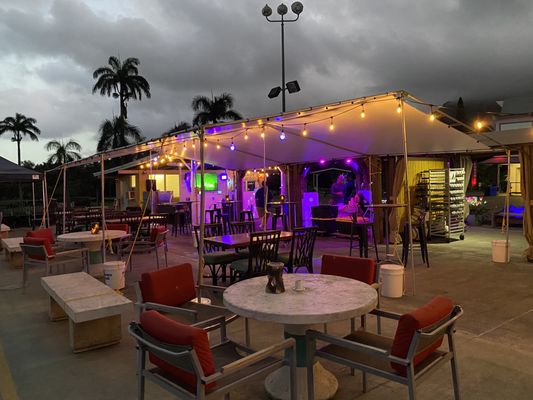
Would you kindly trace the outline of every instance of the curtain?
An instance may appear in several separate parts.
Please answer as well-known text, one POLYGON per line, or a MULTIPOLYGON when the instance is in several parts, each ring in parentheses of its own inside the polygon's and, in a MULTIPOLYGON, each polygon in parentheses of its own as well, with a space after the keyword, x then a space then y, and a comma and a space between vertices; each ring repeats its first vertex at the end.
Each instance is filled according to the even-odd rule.
MULTIPOLYGON (((371 184, 372 194, 372 198, 371 200, 372 204, 377 204, 381 203, 382 198, 383 194, 382 179, 382 163, 380 158, 374 156, 370 156, 369 160, 370 166, 370 170, 372 175, 369 177, 371 184)), ((377 207, 374 211, 374 233, 376 238, 376 242, 381 242, 383 238, 383 209, 377 207)))
POLYGON ((527 249, 523 252, 526 257, 528 261, 533 261, 533 233, 532 210, 533 202, 532 204, 533 188, 533 144, 526 144, 521 145, 519 154, 520 158, 521 191, 524 203, 523 228, 524 235, 529 245, 527 249))
MULTIPOLYGON (((401 157, 396 163, 395 167, 394 174, 391 197, 393 199, 394 203, 398 203, 401 194, 402 188, 405 182, 405 160, 401 157)), ((391 211, 389 217, 389 225, 390 229, 389 236, 390 242, 395 242, 396 235, 398 234, 400 222, 399 217, 399 213, 401 212, 401 208, 396 208, 391 211)))
POLYGON ((301 206, 302 202, 303 194, 306 190, 306 181, 304 176, 303 178, 304 164, 299 164, 297 165, 293 165, 287 166, 287 181, 288 179, 287 191, 290 201, 295 202, 296 206, 293 208, 296 212, 296 215, 292 217, 295 222, 297 227, 302 226, 302 211, 301 206))
POLYGON ((237 207, 237 215, 239 216, 243 208, 243 206, 242 202, 243 198, 242 181, 245 175, 245 171, 241 170, 237 170, 236 172, 235 170, 235 179, 234 183, 236 198, 234 199, 238 202, 236 203, 235 203, 237 207))
POLYGON ((461 157, 460 155, 460 168, 464 168, 465 172, 464 185, 464 191, 466 195, 467 188, 470 181, 472 171, 473 163, 471 157, 462 155, 461 157))

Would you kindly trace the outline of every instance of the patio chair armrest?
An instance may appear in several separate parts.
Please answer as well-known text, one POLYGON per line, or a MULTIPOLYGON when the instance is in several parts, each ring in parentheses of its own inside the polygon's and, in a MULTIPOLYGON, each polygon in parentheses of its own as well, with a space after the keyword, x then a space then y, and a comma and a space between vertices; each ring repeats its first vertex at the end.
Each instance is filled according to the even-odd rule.
POLYGON ((196 318, 197 314, 196 310, 192 310, 171 306, 150 302, 146 302, 139 305, 141 309, 141 311, 152 310, 160 311, 168 313, 177 314, 188 316, 194 319, 196 318))
POLYGON ((316 339, 332 344, 354 351, 359 352, 363 352, 370 355, 377 357, 388 359, 390 355, 389 351, 376 347, 352 341, 313 330, 306 331, 306 336, 307 340, 312 339, 316 339))
POLYGON ((83 253, 87 253, 88 251, 88 249, 84 247, 83 248, 79 248, 71 249, 63 251, 57 252, 56 255, 57 256, 71 255, 83 253))
POLYGON ((192 325, 193 326, 201 328, 208 332, 218 329, 222 326, 226 324, 226 320, 224 316, 218 316, 202 321, 201 321, 192 325))
POLYGON ((296 343, 294 338, 289 338, 275 344, 230 363, 222 367, 219 372, 201 379, 203 383, 207 384, 241 371, 244 368, 270 357, 274 354, 286 349, 293 348, 293 352, 296 343))
POLYGON ((206 289, 214 291, 222 292, 227 288, 225 287, 218 286, 205 284, 201 284, 196 286, 196 289, 201 289, 199 290, 206 289))
POLYGON ((401 314, 391 312, 382 310, 380 309, 375 309, 369 312, 369 314, 372 314, 381 317, 395 320, 399 320, 401 316, 401 314))
POLYGON ((462 307, 458 306, 455 306, 453 312, 452 310, 453 315, 452 318, 436 328, 432 330, 428 330, 422 329, 420 331, 421 336, 425 336, 428 337, 437 335, 448 328, 449 327, 454 325, 457 319, 461 317, 463 315, 463 311, 462 307))

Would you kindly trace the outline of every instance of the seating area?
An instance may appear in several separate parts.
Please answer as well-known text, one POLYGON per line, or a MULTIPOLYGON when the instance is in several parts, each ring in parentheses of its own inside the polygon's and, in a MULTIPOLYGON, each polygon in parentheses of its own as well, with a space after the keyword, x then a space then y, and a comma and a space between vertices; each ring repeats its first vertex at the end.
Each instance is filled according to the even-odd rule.
MULTIPOLYGON (((106 327, 102 332, 107 361, 114 368, 116 382, 110 383, 109 391, 120 384, 123 388, 118 398, 136 398, 142 390, 147 398, 165 398, 166 393, 183 398, 217 398, 228 390, 232 398, 267 398, 264 383, 269 394, 273 389, 269 381, 310 398, 309 380, 321 381, 325 373, 333 373, 338 386, 334 399, 366 398, 380 400, 393 395, 399 398, 478 398, 500 390, 487 383, 481 389, 472 376, 482 376, 490 341, 497 337, 491 333, 484 339, 472 339, 470 332, 499 331, 495 324, 505 323, 508 313, 496 312, 496 316, 477 318, 479 305, 471 300, 472 285, 461 287, 457 268, 474 272, 486 271, 476 284, 480 292, 494 275, 482 260, 465 263, 458 258, 451 266, 449 250, 431 243, 432 271, 447 271, 438 283, 450 288, 445 298, 433 295, 434 277, 417 273, 417 294, 409 296, 410 282, 406 279, 407 295, 400 299, 381 297, 377 263, 371 258, 349 257, 346 241, 333 237, 316 236, 317 228, 298 228, 285 240, 274 235, 255 248, 251 240, 238 252, 233 248, 217 249, 221 252, 243 257, 225 265, 228 279, 238 263, 249 266, 250 260, 260 260, 255 251, 268 254, 278 240, 277 260, 285 258, 285 293, 294 299, 289 303, 295 312, 301 294, 293 290, 294 276, 305 281, 319 275, 332 276, 355 281, 373 288, 375 299, 366 313, 325 324, 316 324, 293 338, 283 339, 283 324, 255 319, 224 307, 224 292, 242 283, 254 281, 245 274, 223 282, 220 268, 216 287, 207 277, 201 287, 201 299, 210 298, 211 304, 198 303, 196 255, 189 236, 168 236, 168 267, 162 262, 158 269, 154 253, 136 254, 132 271, 126 271, 125 299, 135 303, 120 311, 121 337, 110 336, 106 327), (302 337, 315 356, 292 361, 286 351, 297 352, 302 337), (285 384, 273 372, 287 370, 285 384), (294 386, 289 381, 291 366, 295 371, 294 386)), ((47 314, 51 304, 39 281, 47 274, 43 268, 29 268, 24 296, 11 312, 6 310, 7 322, 47 314), (31 303, 36 312, 28 315, 21 311, 22 301, 31 303)), ((65 324, 63 333, 43 344, 46 349, 55 341, 66 353, 94 347, 69 344, 69 323, 65 324)), ((15 360, 13 350, 23 342, 1 327, 2 343, 8 338, 13 347, 5 350, 10 363, 26 363, 30 354, 23 353, 15 360)), ((79 295, 60 294, 69 301, 60 307, 52 306, 58 317, 63 309, 70 320, 79 295)), ((36 338, 61 326, 62 322, 50 323, 43 318, 31 334, 36 338)), ((58 386, 55 379, 49 379, 50 390, 60 394, 87 379, 81 374, 73 383, 58 386)), ((84 360, 66 357, 60 365, 83 369, 84 360)), ((16 282, 21 272, 4 265, 0 273, 16 282)), ((252 235, 249 224, 234 225, 235 235, 252 235)), ((74 276, 82 267, 66 265, 66 274, 49 277, 74 276)), ((102 370, 89 372, 92 381, 99 382, 107 368, 102 365, 102 370)), ((513 310, 502 288, 497 300, 513 310)), ((510 350, 509 356, 502 353, 502 358, 528 359, 527 354, 518 355, 510 350)), ((252 270, 262 279, 261 262, 254 261, 252 270)), ((519 381, 525 383, 529 373, 527 366, 518 376, 519 381)), ((496 367, 500 377, 510 376, 502 364, 496 367)), ((16 294, 12 291, 0 293, 7 303, 16 294)), ((84 391, 98 397, 101 389, 87 387, 84 391)), ((32 388, 19 388, 22 395, 29 398, 32 388)), ((220 233, 221 224, 213 224, 210 234, 220 233)), ((457 255, 466 246, 466 242, 457 242, 457 255)), ((46 370, 45 375, 57 373, 59 366, 46 370)), ((52 269, 51 274, 63 273, 62 266, 52 269)), ((25 373, 21 370, 14 375, 15 382, 25 373)), ((98 320, 99 311, 86 311, 98 320)), ((417 270, 422 272, 423 263, 418 259, 417 270)), ((315 308, 322 311, 325 305, 322 301, 315 308)), ((36 235, 49 237, 48 231, 36 235)), ((498 347, 507 342, 499 340, 498 347)), ((96 356, 92 362, 101 363, 96 356)), ((314 398, 321 398, 318 390, 314 398)), ((83 344, 83 335, 77 335, 83 344)), ((481 231, 482 238, 489 234, 481 231)))

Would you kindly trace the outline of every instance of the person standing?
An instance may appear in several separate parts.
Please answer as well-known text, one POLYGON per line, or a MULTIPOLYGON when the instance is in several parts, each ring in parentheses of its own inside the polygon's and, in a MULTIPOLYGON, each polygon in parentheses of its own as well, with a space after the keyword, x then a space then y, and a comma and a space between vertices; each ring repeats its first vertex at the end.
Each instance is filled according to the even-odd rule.
POLYGON ((255 202, 258 215, 260 219, 260 224, 259 228, 262 229, 266 226, 267 215, 266 211, 269 207, 265 208, 266 204, 270 203, 272 201, 273 197, 271 193, 268 189, 268 186, 265 185, 265 181, 263 181, 260 188, 256 191, 255 196, 255 202))
POLYGON ((332 184, 331 189, 331 195, 332 197, 331 202, 333 205, 344 204, 344 177, 341 173, 341 175, 339 175, 336 181, 332 184))
POLYGON ((350 201, 354 196, 356 192, 354 179, 352 175, 348 174, 346 177, 343 189, 344 197, 344 204, 348 204, 350 201))

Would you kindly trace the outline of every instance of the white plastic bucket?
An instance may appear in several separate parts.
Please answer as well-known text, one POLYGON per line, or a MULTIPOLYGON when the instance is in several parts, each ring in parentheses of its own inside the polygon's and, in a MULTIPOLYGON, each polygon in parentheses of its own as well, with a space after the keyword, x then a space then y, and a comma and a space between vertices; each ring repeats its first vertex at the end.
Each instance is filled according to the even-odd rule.
POLYGON ((505 263, 510 262, 510 241, 509 243, 509 247, 507 253, 507 261, 506 258, 506 240, 493 240, 492 243, 492 261, 494 262, 505 263))
POLYGON ((398 298, 402 297, 403 293, 403 280, 404 270, 403 266, 394 264, 384 264, 380 266, 380 282, 382 283, 381 290, 381 295, 385 297, 394 298, 398 298))
POLYGON ((115 290, 119 290, 125 288, 125 273, 126 267, 124 261, 111 261, 104 263, 104 269, 103 267, 104 275, 104 283, 111 288, 115 290))

